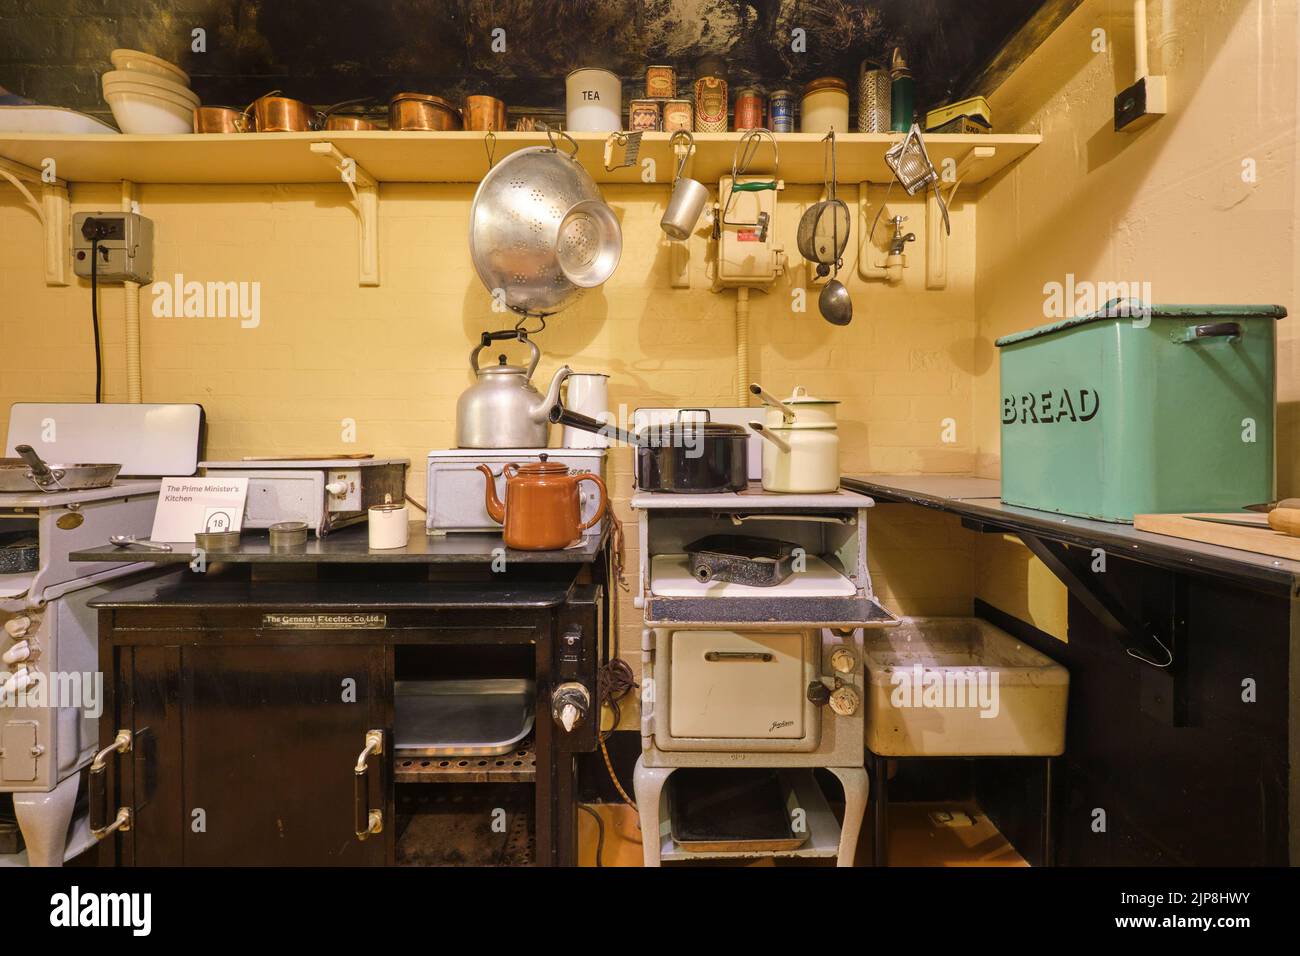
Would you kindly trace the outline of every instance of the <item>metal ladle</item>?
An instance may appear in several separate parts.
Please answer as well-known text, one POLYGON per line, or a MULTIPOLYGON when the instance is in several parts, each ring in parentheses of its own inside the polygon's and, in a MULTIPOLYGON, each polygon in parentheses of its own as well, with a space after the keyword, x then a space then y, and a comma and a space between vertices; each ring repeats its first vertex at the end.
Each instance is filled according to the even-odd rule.
POLYGON ((853 319, 853 310, 851 296, 845 285, 836 278, 832 277, 823 288, 819 296, 819 308, 822 315, 831 324, 839 326, 847 326, 853 319))

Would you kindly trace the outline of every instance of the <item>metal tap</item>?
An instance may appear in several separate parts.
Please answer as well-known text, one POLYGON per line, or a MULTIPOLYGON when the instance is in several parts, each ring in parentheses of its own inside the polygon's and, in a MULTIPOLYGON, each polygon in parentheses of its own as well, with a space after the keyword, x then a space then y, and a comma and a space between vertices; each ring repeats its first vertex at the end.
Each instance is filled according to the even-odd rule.
POLYGON ((889 249, 889 256, 903 254, 906 243, 916 241, 915 233, 902 234, 902 223, 906 221, 908 217, 899 214, 890 220, 894 226, 894 232, 889 249))

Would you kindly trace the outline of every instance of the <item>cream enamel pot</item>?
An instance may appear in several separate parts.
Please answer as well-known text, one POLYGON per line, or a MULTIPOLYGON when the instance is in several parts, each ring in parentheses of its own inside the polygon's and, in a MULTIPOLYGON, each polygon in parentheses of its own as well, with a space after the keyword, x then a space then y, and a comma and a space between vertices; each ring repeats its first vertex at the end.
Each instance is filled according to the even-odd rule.
POLYGON ((759 397, 767 407, 765 414, 765 425, 770 428, 834 428, 836 424, 836 407, 840 401, 817 398, 809 394, 804 386, 796 386, 789 398, 778 400, 756 383, 749 385, 752 394, 759 397))
POLYGON ((762 487, 767 492, 814 494, 836 492, 840 482, 838 433, 835 426, 809 427, 770 427, 751 420, 749 427, 764 439, 762 454, 762 487))

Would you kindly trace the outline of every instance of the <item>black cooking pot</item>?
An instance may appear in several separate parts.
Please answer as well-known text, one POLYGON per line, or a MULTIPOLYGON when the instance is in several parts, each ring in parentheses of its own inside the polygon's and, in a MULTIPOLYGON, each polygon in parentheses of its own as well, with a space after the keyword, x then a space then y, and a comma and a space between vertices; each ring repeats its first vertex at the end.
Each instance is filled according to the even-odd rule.
POLYGON ((637 486, 638 490, 693 494, 739 492, 748 487, 748 447, 750 432, 742 426, 711 422, 706 409, 683 409, 675 422, 643 427, 635 435, 566 409, 558 402, 549 412, 550 422, 616 438, 636 448, 637 460, 637 486), (684 412, 703 412, 704 421, 682 419, 684 412))

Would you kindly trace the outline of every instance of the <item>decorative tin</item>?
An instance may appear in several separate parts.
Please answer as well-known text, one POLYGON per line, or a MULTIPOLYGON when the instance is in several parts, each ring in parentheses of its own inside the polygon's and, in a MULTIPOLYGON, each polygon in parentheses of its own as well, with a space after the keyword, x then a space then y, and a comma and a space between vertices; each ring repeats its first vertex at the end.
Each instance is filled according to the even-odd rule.
POLYGON ((770 127, 773 132, 795 132, 795 112, 796 94, 789 90, 778 90, 771 93, 768 105, 770 127))
POLYGON ((889 71, 878 63, 865 59, 860 65, 858 79, 858 131, 870 133, 889 132, 891 123, 891 79, 889 71))
POLYGON ((1237 511, 1246 503, 1275 499, 1274 477, 1276 321, 1287 314, 1281 306, 1176 305, 1148 306, 1117 299, 1099 311, 999 338, 1001 385, 1001 497, 1007 504, 1113 522, 1131 522, 1135 514, 1237 511))
POLYGON ((658 131, 661 127, 660 105, 656 100, 643 99, 631 100, 629 107, 629 122, 628 129, 632 131, 658 131))
POLYGON ((734 106, 734 126, 736 130, 746 130, 764 127, 764 105, 762 92, 755 88, 744 88, 737 91, 734 106))
POLYGON ((694 105, 691 99, 671 99, 663 103, 662 110, 662 129, 667 132, 682 131, 692 131, 694 127, 694 105))
POLYGON ((671 99, 676 96, 676 75, 674 67, 666 65, 652 65, 647 67, 645 85, 646 98, 671 99))
POLYGON ((727 113, 727 84, 725 80, 717 77, 702 77, 695 82, 695 130, 702 132, 726 132, 728 128, 727 113))

